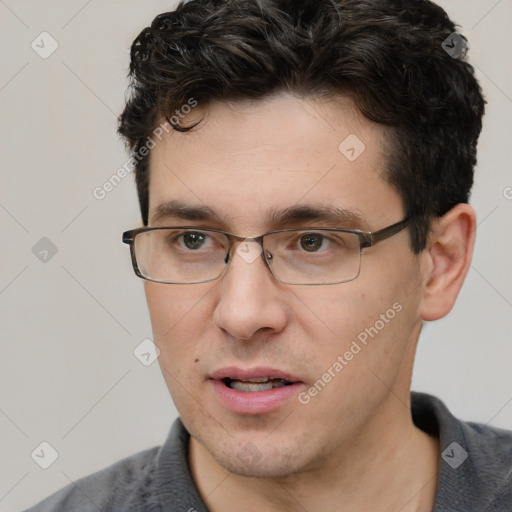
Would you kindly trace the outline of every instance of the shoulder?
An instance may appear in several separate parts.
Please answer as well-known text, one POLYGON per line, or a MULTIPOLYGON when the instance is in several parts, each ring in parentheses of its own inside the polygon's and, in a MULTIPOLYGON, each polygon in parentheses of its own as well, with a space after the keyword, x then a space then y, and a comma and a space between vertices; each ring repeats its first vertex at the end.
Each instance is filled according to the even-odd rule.
MULTIPOLYGON (((477 423, 460 421, 460 427, 469 461, 468 468, 475 477, 466 479, 480 496, 485 496, 485 503, 482 499, 482 505, 486 505, 485 512, 501 512, 505 510, 512 510, 512 431, 477 423)), ((445 457, 451 454, 445 452, 445 457)))
POLYGON ((156 464, 159 448, 155 447, 128 457, 102 470, 73 482, 25 512, 72 512, 76 511, 85 512, 103 510, 141 511, 159 511, 160 507, 156 487, 156 464))
POLYGON ((96 512, 100 511, 111 512, 162 512, 164 505, 166 510, 171 511, 194 510, 198 512, 207 512, 190 474, 187 459, 187 448, 190 435, 178 417, 172 425, 166 440, 162 446, 144 451, 122 460, 103 470, 76 481, 54 494, 26 512, 96 512))
POLYGON ((465 510, 467 512, 502 512, 512 509, 512 431, 474 422, 464 421, 453 416, 444 403, 436 397, 421 393, 411 393, 413 418, 417 426, 428 433, 437 436, 440 442, 440 457, 435 512, 441 512, 465 510))

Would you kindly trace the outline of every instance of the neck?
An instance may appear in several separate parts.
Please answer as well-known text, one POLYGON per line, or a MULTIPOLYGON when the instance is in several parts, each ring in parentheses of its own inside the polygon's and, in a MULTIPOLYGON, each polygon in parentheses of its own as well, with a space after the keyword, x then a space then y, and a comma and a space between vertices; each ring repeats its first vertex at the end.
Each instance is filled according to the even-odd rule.
POLYGON ((217 463, 201 444, 191 437, 189 447, 189 460, 192 476, 203 500, 211 512, 218 512, 229 509, 235 503, 243 503, 245 511, 254 512, 294 511, 299 510, 330 512, 335 511, 354 512, 399 510, 403 512, 430 512, 433 507, 437 481, 438 441, 417 428, 412 421, 410 409, 394 396, 390 395, 388 401, 362 431, 345 446, 340 446, 316 467, 280 478, 248 478, 231 473, 217 463))

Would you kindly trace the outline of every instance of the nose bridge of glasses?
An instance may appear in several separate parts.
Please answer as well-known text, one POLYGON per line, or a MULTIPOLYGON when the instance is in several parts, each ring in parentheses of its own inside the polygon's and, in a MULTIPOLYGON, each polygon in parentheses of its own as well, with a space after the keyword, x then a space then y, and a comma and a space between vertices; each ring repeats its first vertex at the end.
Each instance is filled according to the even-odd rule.
POLYGON ((253 263, 263 251, 263 235, 252 237, 244 237, 236 235, 229 235, 229 242, 227 254, 225 260, 225 264, 229 261, 233 251, 233 247, 236 245, 236 254, 247 263, 253 263))

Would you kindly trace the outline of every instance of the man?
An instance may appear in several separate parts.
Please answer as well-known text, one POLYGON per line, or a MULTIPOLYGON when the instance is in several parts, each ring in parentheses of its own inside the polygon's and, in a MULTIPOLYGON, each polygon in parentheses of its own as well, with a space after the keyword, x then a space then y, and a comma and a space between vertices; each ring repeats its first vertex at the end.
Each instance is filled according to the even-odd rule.
POLYGON ((475 213, 468 203, 485 100, 465 59, 466 42, 441 8, 425 0, 199 1, 182 3, 172 12, 161 14, 136 38, 131 51, 131 93, 118 128, 132 152, 144 228, 127 231, 122 239, 130 245, 133 267, 144 283, 162 373, 180 415, 163 446, 136 455, 60 491, 31 510, 314 511, 511 511, 512 433, 455 419, 438 398, 410 391, 413 362, 422 322, 442 318, 451 310, 470 265, 476 230, 475 213))

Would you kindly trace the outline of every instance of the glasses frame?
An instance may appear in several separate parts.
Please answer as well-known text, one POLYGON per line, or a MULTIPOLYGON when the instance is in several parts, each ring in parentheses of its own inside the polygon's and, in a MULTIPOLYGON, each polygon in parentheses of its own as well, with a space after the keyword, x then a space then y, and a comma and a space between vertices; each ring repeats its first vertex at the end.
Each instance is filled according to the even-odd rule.
POLYGON ((132 265, 136 275, 141 278, 149 281, 164 284, 198 284, 210 282, 219 279, 227 268, 231 251, 235 241, 253 241, 259 244, 262 250, 261 256, 270 272, 276 280, 285 284, 300 285, 306 286, 311 285, 338 284, 355 280, 360 274, 360 264, 357 275, 350 279, 323 283, 299 283, 283 281, 274 274, 264 254, 263 242, 265 237, 272 234, 295 231, 318 231, 316 230, 351 233, 356 234, 359 239, 359 256, 361 262, 362 250, 370 247, 399 233, 411 224, 413 217, 408 217, 403 220, 374 232, 356 229, 313 227, 290 228, 271 231, 256 237, 244 237, 213 228, 205 228, 198 226, 172 226, 142 227, 127 231, 122 234, 122 242, 130 246, 130 250, 132 265), (140 270, 137 261, 135 251, 135 239, 138 234, 151 231, 164 230, 167 229, 186 229, 224 234, 228 240, 228 246, 225 261, 225 265, 219 274, 213 278, 200 281, 186 282, 164 281, 150 278, 143 275, 140 270))

